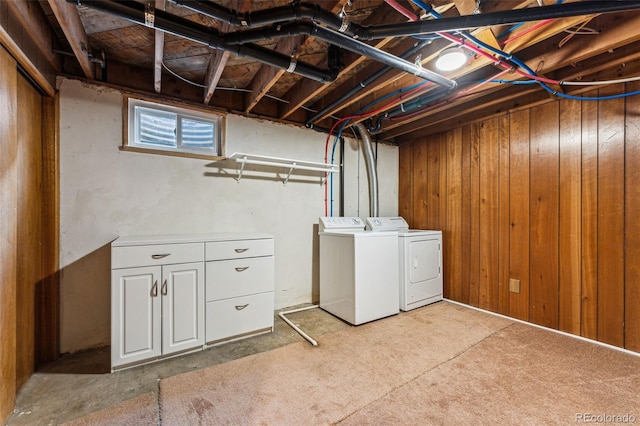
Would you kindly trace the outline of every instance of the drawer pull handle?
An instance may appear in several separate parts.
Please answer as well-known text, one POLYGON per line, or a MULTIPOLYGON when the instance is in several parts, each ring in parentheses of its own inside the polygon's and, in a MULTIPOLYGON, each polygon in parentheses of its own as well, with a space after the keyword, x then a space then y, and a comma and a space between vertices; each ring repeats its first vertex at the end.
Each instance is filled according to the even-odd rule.
POLYGON ((249 267, 250 266, 247 266, 243 267, 237 267, 234 269, 238 272, 242 272, 248 269, 249 267))
POLYGON ((248 306, 250 305, 248 304, 244 304, 246 305, 237 305, 236 304, 235 309, 239 311, 244 309, 248 306))
POLYGON ((153 260, 154 259, 161 259, 166 257, 171 255, 169 254, 171 253, 166 253, 162 254, 154 254, 151 256, 153 260))
POLYGON ((161 293, 164 296, 166 296, 168 292, 168 289, 167 280, 165 279, 162 286, 161 293))
POLYGON ((249 249, 247 248, 240 248, 233 250, 237 253, 243 253, 247 251, 249 249))
POLYGON ((157 297, 158 295, 158 284, 157 280, 156 280, 153 285, 151 291, 151 296, 153 297, 157 297))

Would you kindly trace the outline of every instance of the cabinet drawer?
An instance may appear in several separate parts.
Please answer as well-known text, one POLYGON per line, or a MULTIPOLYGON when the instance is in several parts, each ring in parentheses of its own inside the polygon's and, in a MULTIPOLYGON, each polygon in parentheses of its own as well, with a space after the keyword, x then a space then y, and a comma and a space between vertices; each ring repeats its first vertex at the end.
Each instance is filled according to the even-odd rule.
POLYGON ((111 254, 111 259, 112 269, 147 266, 162 265, 192 262, 200 262, 204 260, 204 243, 186 243, 184 244, 167 244, 153 245, 112 247, 111 254))
POLYGON ((250 257, 269 256, 274 254, 274 239, 257 239, 251 240, 220 241, 206 243, 206 261, 243 258, 250 257))
POLYGON ((207 301, 211 301, 236 297, 271 291, 274 289, 274 261, 272 256, 264 257, 206 262, 206 289, 205 296, 207 301))
POLYGON ((206 303, 206 341, 209 343, 241 335, 268 328, 272 328, 274 323, 274 296, 272 292, 212 302, 206 303))

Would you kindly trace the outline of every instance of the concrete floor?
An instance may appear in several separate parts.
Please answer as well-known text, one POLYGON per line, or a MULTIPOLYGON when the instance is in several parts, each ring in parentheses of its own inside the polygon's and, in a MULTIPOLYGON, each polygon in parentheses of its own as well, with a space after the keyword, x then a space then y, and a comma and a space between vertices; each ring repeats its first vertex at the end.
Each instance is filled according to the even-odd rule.
MULTIPOLYGON (((274 332, 259 335, 218 345, 202 351, 110 373, 110 355, 108 347, 67 355, 53 363, 41 366, 22 388, 17 397, 15 414, 8 421, 7 425, 55 425, 63 423, 150 392, 158 393, 160 379, 221 363, 249 355, 274 349, 289 344, 305 340, 276 314, 274 322, 274 332)), ((288 314, 288 318, 313 338, 349 327, 346 323, 319 309, 315 308, 299 312, 288 314)))

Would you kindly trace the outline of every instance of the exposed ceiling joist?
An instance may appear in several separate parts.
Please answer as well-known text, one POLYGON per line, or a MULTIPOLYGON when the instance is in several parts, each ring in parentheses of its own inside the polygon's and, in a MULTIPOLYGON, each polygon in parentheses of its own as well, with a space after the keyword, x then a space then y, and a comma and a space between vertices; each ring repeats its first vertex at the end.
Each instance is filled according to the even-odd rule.
MULTIPOLYGON (((279 80, 286 70, 273 67, 269 67, 263 64, 252 80, 246 102, 247 106, 244 112, 250 112, 279 80)), ((295 58, 298 51, 303 44, 304 36, 294 36, 296 37, 287 38, 279 40, 274 50, 275 51, 295 58)))
MULTIPOLYGON (((263 64, 254 77, 250 85, 250 91, 246 101, 246 112, 250 112, 271 89, 277 82, 285 72, 285 70, 268 67, 263 64)), ((279 40, 275 48, 275 51, 297 57, 300 51, 303 51, 309 44, 312 38, 308 37, 297 36, 292 38, 279 40)), ((320 3, 322 7, 336 13, 346 4, 348 0, 315 1, 314 3, 320 3)))
MULTIPOLYGON (((302 1, 293 5, 287 0, 169 0, 182 7, 167 6, 168 13, 159 13, 158 27, 179 38, 161 47, 139 15, 145 11, 141 1, 74 0, 79 12, 93 48, 104 50, 111 63, 111 71, 102 74, 118 85, 132 80, 116 73, 139 71, 143 75, 152 72, 154 84, 160 84, 162 57, 171 58, 171 70, 183 79, 171 80, 171 96, 208 104, 234 112, 317 127, 322 130, 332 126, 336 117, 351 116, 371 104, 365 111, 388 112, 396 119, 383 121, 380 138, 401 141, 411 136, 432 132, 443 123, 450 124, 463 119, 470 110, 474 116, 480 115, 484 104, 488 113, 500 107, 498 101, 504 95, 507 105, 520 101, 514 93, 522 93, 522 100, 543 101, 551 95, 536 86, 476 86, 477 79, 490 79, 499 72, 494 59, 469 51, 471 59, 463 69, 445 75, 445 80, 454 79, 462 83, 460 88, 447 84, 424 88, 408 94, 408 88, 423 81, 440 51, 452 44, 432 32, 465 27, 484 43, 509 55, 524 62, 542 76, 557 79, 570 73, 569 67, 585 58, 606 58, 609 51, 632 44, 640 37, 636 24, 625 24, 632 18, 640 15, 640 1, 565 0, 560 6, 553 0, 422 0, 441 14, 441 19, 427 19, 425 11, 409 0, 393 0, 401 6, 387 4, 387 0, 355 0, 344 7, 349 25, 338 31, 345 20, 338 14, 347 0, 311 0, 321 7, 302 1), (353 34, 360 41, 371 39, 366 46, 342 45, 341 30, 353 34), (327 45, 344 47, 340 68, 335 67, 335 55, 328 62, 327 45), (586 22, 591 35, 575 34, 563 36, 563 31, 586 22), (432 43, 410 53, 408 48, 416 43, 416 31, 432 43), (404 65, 387 71, 383 66, 397 63, 385 55, 404 60, 404 65), (135 10, 135 17, 111 13, 124 7, 135 10), (116 15, 141 26, 125 26, 116 15), (414 114, 407 118, 407 112, 398 107, 399 101, 414 114), (424 22, 407 23, 422 14, 424 22), (214 94, 218 87, 240 90, 231 90, 214 94), (582 51, 575 48, 581 45, 589 45, 582 51), (285 101, 275 103, 273 96, 285 101), (454 101, 442 102, 453 95, 454 101), (373 104, 382 98, 389 101, 373 104)), ((605 63, 602 75, 615 72, 616 63, 605 63)), ((594 77, 581 67, 579 75, 594 77)), ((70 41, 82 46, 78 39, 67 35, 70 41)), ((513 79, 522 78, 514 74, 499 78, 513 79)), ((50 17, 52 10, 42 7, 50 17)), ((553 90, 563 90, 562 86, 553 86, 553 90)), ((492 56, 491 48, 482 48, 492 56)), ((44 5, 55 0, 41 0, 44 5)), ((630 67, 619 72, 628 74, 630 67)))
POLYGON ((91 61, 89 56, 91 51, 89 41, 76 7, 64 0, 47 0, 50 6, 82 69, 85 77, 92 80, 95 78, 94 65, 91 61))
MULTIPOLYGON (((566 73, 557 77, 567 81, 581 79, 586 75, 590 75, 610 69, 610 63, 617 63, 622 64, 640 59, 640 53, 635 43, 640 43, 640 35, 628 32, 629 28, 640 26, 640 17, 631 16, 625 22, 611 28, 611 31, 596 43, 600 48, 594 45, 586 44, 576 44, 576 48, 572 52, 572 56, 559 55, 559 51, 552 52, 548 57, 545 52, 527 61, 529 65, 542 67, 541 72, 550 73, 556 70, 566 69, 566 73), (606 38, 612 43, 620 43, 620 36, 625 33, 629 42, 625 47, 608 54, 606 38), (582 66, 578 67, 579 62, 590 60, 588 67, 582 66)), ((541 99, 546 97, 547 93, 536 86, 526 89, 521 89, 517 87, 499 85, 482 92, 432 110, 427 110, 410 121, 404 123, 400 121, 388 125, 384 134, 384 138, 396 138, 400 136, 410 134, 414 135, 425 134, 425 129, 441 130, 444 122, 450 123, 463 117, 468 117, 470 113, 481 111, 494 105, 508 105, 509 101, 518 102, 518 95, 523 96, 520 100, 522 105, 529 93, 538 93, 541 99), (513 96, 507 94, 514 91, 513 96)), ((627 74, 634 71, 626 70, 627 74)))
MULTIPOLYGON (((295 111, 302 107, 312 99, 318 96, 330 88, 326 85, 318 84, 309 80, 301 80, 290 92, 290 96, 283 97, 287 101, 287 105, 282 107, 279 113, 280 119, 286 119, 295 111)), ((389 23, 394 22, 406 22, 406 18, 398 13, 394 13, 388 6, 382 5, 373 12, 363 23, 363 25, 376 25, 385 22, 389 23)), ((367 59, 365 57, 353 54, 347 54, 345 58, 345 65, 339 74, 338 79, 351 71, 367 59)), ((382 49, 393 39, 389 38, 385 38, 377 41, 374 45, 376 49, 382 49)))

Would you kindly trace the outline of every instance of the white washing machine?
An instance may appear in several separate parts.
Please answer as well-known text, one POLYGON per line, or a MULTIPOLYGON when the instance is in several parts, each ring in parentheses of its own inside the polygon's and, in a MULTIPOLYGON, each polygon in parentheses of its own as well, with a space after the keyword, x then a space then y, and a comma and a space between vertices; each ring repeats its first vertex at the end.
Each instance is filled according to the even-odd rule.
POLYGON ((407 222, 401 217, 378 217, 366 219, 366 228, 372 231, 385 231, 394 230, 398 232, 399 252, 399 285, 400 309, 405 311, 443 300, 442 232, 435 230, 417 230, 409 229, 407 222))
POLYGON ((321 217, 319 225, 320 254, 319 259, 320 285, 320 308, 336 316, 353 325, 357 325, 399 313, 399 277, 397 273, 399 256, 398 233, 394 231, 376 232, 365 232, 365 222, 357 217, 321 217))

